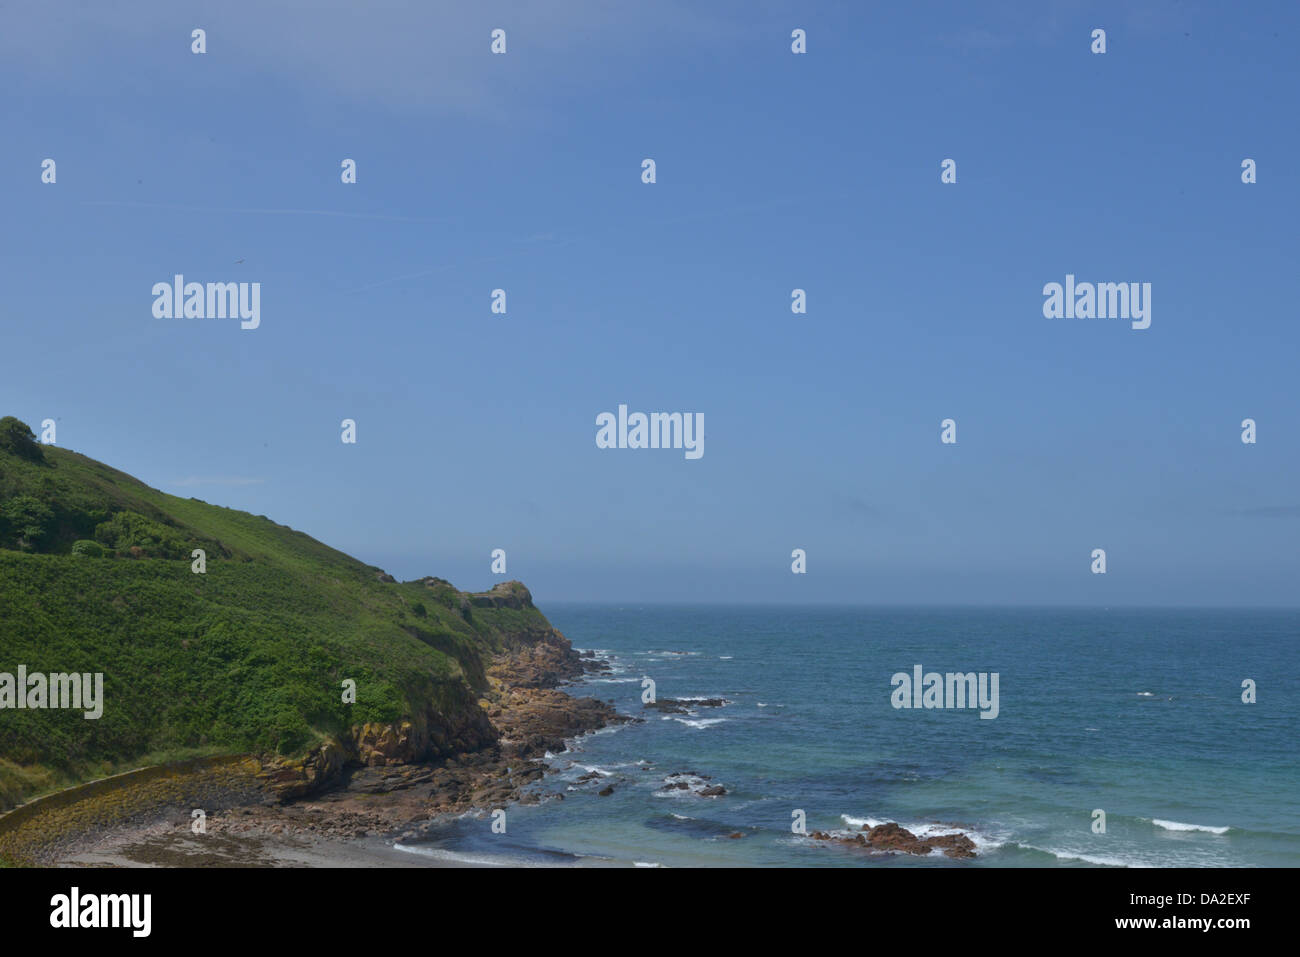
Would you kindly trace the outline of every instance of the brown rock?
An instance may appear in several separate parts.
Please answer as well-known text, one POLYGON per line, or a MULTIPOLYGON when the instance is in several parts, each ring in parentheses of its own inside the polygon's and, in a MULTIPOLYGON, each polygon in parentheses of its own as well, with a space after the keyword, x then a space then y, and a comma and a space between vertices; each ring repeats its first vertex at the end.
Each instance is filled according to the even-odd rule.
POLYGON ((975 844, 967 835, 958 833, 931 837, 922 839, 893 821, 845 836, 837 836, 821 831, 815 831, 809 836, 814 840, 838 843, 885 853, 905 853, 921 856, 941 848, 946 856, 957 859, 975 858, 975 844))

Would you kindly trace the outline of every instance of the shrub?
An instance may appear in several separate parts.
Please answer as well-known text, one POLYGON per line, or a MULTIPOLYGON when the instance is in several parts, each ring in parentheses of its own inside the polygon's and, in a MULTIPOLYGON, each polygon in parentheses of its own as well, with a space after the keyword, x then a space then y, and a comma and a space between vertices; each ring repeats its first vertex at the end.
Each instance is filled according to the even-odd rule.
POLYGON ((7 451, 32 461, 44 461, 44 453, 30 427, 25 423, 12 416, 0 417, 0 450, 7 451))
POLYGON ((20 549, 36 549, 53 529, 54 521, 53 512, 41 501, 29 495, 19 495, 0 505, 0 529, 6 541, 13 541, 20 549))
POLYGON ((184 558, 189 557, 190 545, 178 530, 151 520, 135 512, 125 510, 116 513, 107 521, 96 527, 94 537, 97 542, 118 552, 128 552, 134 557, 184 558))
POLYGON ((104 556, 105 552, 103 547, 97 542, 89 540, 78 540, 72 545, 71 552, 74 555, 97 558, 104 556))

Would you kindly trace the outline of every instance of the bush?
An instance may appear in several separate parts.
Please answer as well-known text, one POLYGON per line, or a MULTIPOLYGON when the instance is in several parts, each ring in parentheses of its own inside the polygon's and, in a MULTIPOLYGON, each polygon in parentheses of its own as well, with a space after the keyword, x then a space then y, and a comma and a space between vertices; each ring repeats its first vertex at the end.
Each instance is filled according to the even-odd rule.
POLYGON ((94 537, 97 542, 118 552, 128 552, 134 557, 151 557, 175 559, 189 557, 190 544, 178 530, 161 524, 132 511, 125 510, 115 513, 112 518, 96 527, 94 537))
POLYGON ((104 549, 99 543, 89 540, 78 540, 72 545, 71 552, 74 555, 96 558, 103 557, 105 553, 104 549))
POLYGON ((415 602, 411 607, 412 612, 418 617, 424 618, 427 617, 427 610, 423 604, 419 602, 415 602))
POLYGON ((25 423, 12 416, 0 417, 0 450, 7 451, 32 461, 44 461, 44 453, 30 427, 25 423))
POLYGON ((54 514, 44 503, 30 495, 19 495, 0 505, 0 533, 6 541, 11 541, 19 548, 25 550, 35 550, 54 528, 54 514))

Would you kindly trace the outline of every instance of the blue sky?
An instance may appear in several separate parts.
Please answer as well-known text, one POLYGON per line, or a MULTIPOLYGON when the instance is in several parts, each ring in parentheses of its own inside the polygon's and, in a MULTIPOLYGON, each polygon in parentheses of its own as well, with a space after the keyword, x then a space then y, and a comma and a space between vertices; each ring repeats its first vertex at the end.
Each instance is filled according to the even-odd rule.
POLYGON ((506 548, 509 572, 546 600, 1295 605, 1300 574, 1300 430, 1295 303, 1300 6, 1267 2, 1230 10, 1213 3, 454 3, 269 3, 159 3, 0 5, 0 179, 5 185, 2 414, 58 421, 58 441, 170 492, 268 515, 406 579, 434 573, 470 589, 491 585, 490 550, 506 548), (195 282, 261 282, 261 326, 153 318, 151 286, 178 273, 195 282), (1082 280, 1152 283, 1152 323, 1044 319, 1042 287, 1070 273, 1082 280), (595 417, 622 402, 633 410, 704 413, 705 452, 597 449, 595 417), (1090 551, 1107 549, 1107 575, 1090 574, 1090 551), (793 288, 808 290, 808 315, 790 313, 793 288), (957 445, 940 444, 941 419, 957 420, 957 445), (789 52, 793 28, 807 30, 808 54, 789 52), (507 315, 489 312, 492 289, 507 290, 507 315), (790 573, 794 547, 807 549, 808 574, 790 573), (1258 421, 1258 444, 1239 441, 1244 417, 1258 421), (341 419, 357 421, 357 445, 340 442, 341 419), (507 54, 488 52, 495 27, 507 30, 507 54), (207 30, 207 54, 189 52, 193 28, 207 30), (358 183, 340 183, 342 159, 357 160, 358 183), (939 182, 943 159, 957 160, 957 184, 939 182), (39 182, 44 158, 57 160, 57 184, 39 182), (1244 157, 1258 162, 1258 183, 1241 184, 1244 157), (1107 30, 1107 53, 1090 53, 1090 32, 1107 30), (657 183, 640 182, 644 157, 656 159, 657 183))

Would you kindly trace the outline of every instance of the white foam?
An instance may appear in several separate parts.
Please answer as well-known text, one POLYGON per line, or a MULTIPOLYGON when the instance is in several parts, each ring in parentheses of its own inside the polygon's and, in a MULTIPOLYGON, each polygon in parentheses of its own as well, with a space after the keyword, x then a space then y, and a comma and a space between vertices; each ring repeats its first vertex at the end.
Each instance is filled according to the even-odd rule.
POLYGON ((586 750, 578 743, 587 737, 593 737, 601 735, 616 733, 624 729, 627 725, 623 723, 617 723, 608 725, 590 732, 586 732, 572 739, 566 739, 566 751, 562 753, 577 753, 586 750))
POLYGON ((1231 827, 1227 826, 1213 826, 1190 824, 1180 822, 1157 819, 1152 819, 1153 824, 1166 830, 1184 832, 1192 831, 1212 833, 1218 835, 1226 833, 1231 827))
POLYGON ((989 851, 1002 847, 1005 843, 1005 838, 1001 838, 972 829, 965 829, 935 824, 926 825, 908 826, 908 829, 921 838, 935 837, 956 834, 964 834, 975 844, 976 848, 982 851, 989 851))
MULTIPOLYGON (((847 815, 841 815, 841 819, 850 827, 860 830, 873 828, 886 823, 897 823, 920 839, 959 834, 967 836, 978 849, 985 851, 993 850, 1002 847, 1006 842, 1006 835, 998 836, 983 833, 977 830, 933 823, 902 823, 870 818, 858 818, 847 815)), ((849 832, 849 836, 856 832, 849 832)))
POLYGON ((1117 858, 1086 854, 1068 851, 1037 847, 1032 845, 1020 845, 1028 849, 1035 850, 1049 854, 1061 860, 1078 860, 1087 863, 1101 866, 1132 867, 1146 867, 1152 866, 1142 862, 1131 862, 1117 858))
POLYGON ((394 842, 393 849, 403 852, 457 863, 484 866, 528 866, 522 862, 506 857, 483 857, 450 851, 438 848, 427 847, 409 846, 394 842))
POLYGON ((708 787, 713 786, 714 782, 696 775, 684 772, 677 772, 666 776, 663 780, 664 785, 685 783, 688 787, 665 787, 652 793, 656 797, 698 797, 700 792, 708 787))
POLYGON ((724 718, 688 719, 678 717, 674 717, 673 719, 691 728, 700 729, 706 728, 723 722, 728 719, 724 718))
POLYGON ((872 828, 889 822, 871 818, 857 818, 842 814, 841 819, 848 825, 853 828, 872 828))

